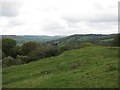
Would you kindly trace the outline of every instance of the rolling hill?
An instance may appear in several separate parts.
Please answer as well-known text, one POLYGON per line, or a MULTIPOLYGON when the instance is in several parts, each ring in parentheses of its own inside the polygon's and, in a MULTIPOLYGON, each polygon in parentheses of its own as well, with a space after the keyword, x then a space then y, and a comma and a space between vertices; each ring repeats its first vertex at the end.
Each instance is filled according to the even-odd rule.
POLYGON ((39 43, 44 43, 50 41, 59 39, 65 37, 63 36, 51 36, 37 35, 39 36, 35 35, 30 35, 32 36, 28 35, 2 35, 2 38, 10 38, 16 40, 17 44, 23 44, 24 42, 33 41, 39 43))
POLYGON ((72 44, 77 45, 78 43, 78 45, 84 42, 88 42, 93 43, 95 44, 99 42, 102 43, 109 43, 107 42, 112 41, 115 35, 115 34, 108 35, 96 34, 84 34, 86 35, 82 34, 74 34, 76 35, 64 36, 52 36, 38 35, 30 35, 32 36, 28 35, 2 35, 2 38, 10 38, 16 40, 18 45, 20 45, 24 43, 24 42, 33 41, 39 43, 46 43, 46 42, 51 44, 52 43, 58 43, 59 45, 68 44, 72 44))
POLYGON ((50 41, 47 42, 50 43, 58 43, 60 45, 70 45, 68 44, 73 45, 80 45, 81 43, 88 42, 95 44, 99 44, 100 45, 104 43, 106 44, 109 43, 114 39, 115 35, 115 34, 108 35, 98 34, 74 34, 76 35, 72 35, 68 36, 58 39, 50 41))
POLYGON ((9 67, 7 68, 3 68, 3 87, 6 88, 117 88, 118 86, 118 47, 112 47, 94 46, 90 46, 92 47, 87 47, 64 52, 64 53, 58 56, 49 58, 42 59, 37 61, 31 62, 27 64, 9 67))

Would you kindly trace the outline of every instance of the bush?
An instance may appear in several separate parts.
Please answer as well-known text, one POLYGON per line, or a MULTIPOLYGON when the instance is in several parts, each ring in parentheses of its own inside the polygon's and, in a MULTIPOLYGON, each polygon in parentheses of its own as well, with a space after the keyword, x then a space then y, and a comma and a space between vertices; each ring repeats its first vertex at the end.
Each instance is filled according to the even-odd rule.
POLYGON ((18 55, 17 54, 16 60, 16 64, 20 64, 29 63, 30 62, 30 58, 28 56, 18 55))
POLYGON ((81 46, 82 47, 94 46, 93 45, 92 43, 84 42, 86 43, 82 43, 81 46))
POLYGON ((60 49, 59 48, 50 46, 51 47, 47 46, 45 47, 40 47, 31 52, 30 52, 28 56, 30 57, 31 61, 34 60, 36 60, 48 57, 55 56, 60 54, 60 49))
POLYGON ((10 56, 3 58, 2 63, 3 67, 6 67, 14 65, 23 64, 30 62, 30 58, 27 56, 17 55, 17 56, 14 60, 14 58, 10 56))
POLYGON ((11 66, 15 64, 14 58, 9 56, 7 57, 5 57, 2 61, 3 68, 4 67, 11 66))
POLYGON ((31 52, 30 52, 28 56, 30 57, 31 61, 34 60, 41 59, 47 56, 45 52, 45 49, 43 48, 38 48, 36 49, 31 52))
POLYGON ((60 53, 60 49, 59 48, 54 46, 55 47, 50 47, 45 49, 45 54, 46 52, 47 57, 59 55, 60 53))
POLYGON ((69 50, 75 49, 79 47, 78 46, 72 45, 64 45, 60 47, 61 52, 63 52, 69 50))

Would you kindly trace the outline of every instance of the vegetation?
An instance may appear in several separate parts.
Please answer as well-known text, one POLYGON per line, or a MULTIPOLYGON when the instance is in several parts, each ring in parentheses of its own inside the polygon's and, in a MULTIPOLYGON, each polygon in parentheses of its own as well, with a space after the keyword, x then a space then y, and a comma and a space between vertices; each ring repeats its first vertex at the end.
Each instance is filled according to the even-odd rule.
POLYGON ((22 50, 22 54, 24 55, 28 55, 29 53, 37 48, 37 44, 35 42, 29 41, 31 42, 24 43, 21 48, 22 50))
POLYGON ((115 35, 114 34, 112 35, 113 34, 109 35, 95 34, 89 34, 83 35, 75 34, 77 35, 73 35, 66 37, 56 40, 50 41, 47 43, 58 43, 58 45, 62 45, 60 44, 64 45, 62 44, 67 45, 73 45, 71 46, 76 45, 81 45, 83 43, 87 43, 85 42, 91 43, 97 45, 108 45, 106 46, 111 45, 112 45, 112 44, 111 40, 114 39, 115 35))
MULTIPOLYGON (((118 87, 118 59, 119 55, 118 52, 120 44, 120 36, 119 34, 109 35, 89 34, 87 35, 74 35, 65 37, 60 39, 47 42, 43 43, 43 42, 30 41, 24 42, 20 45, 16 39, 15 40, 11 38, 3 38, 2 49, 3 50, 0 49, 2 52, 1 56, 2 54, 3 76, 3 86, 6 88, 15 88, 19 87, 30 88, 55 87, 55 88, 64 87, 72 88, 77 87, 75 88, 92 87, 101 87, 99 88, 109 87, 107 88, 114 87, 114 88, 118 87)), ((10 37, 12 36, 8 36, 6 37, 10 37)), ((18 37, 20 36, 15 36, 18 37)))
POLYGON ((24 44, 20 46, 16 45, 16 41, 12 39, 4 38, 3 41, 3 54, 2 52, 3 57, 2 55, 3 61, 3 67, 5 67, 15 65, 21 64, 28 63, 32 61, 34 61, 40 59, 49 57, 54 56, 56 56, 62 53, 61 49, 57 46, 55 46, 48 44, 38 44, 35 42, 30 41, 25 43, 22 43, 24 44))
POLYGON ((117 35, 116 35, 113 41, 113 45, 118 46, 120 46, 120 33, 117 35))
POLYGON ((12 39, 6 38, 2 40, 2 50, 5 54, 6 56, 10 56, 12 50, 16 45, 16 41, 12 39))
POLYGON ((14 40, 10 38, 3 38, 3 41, 2 46, 3 46, 2 50, 3 54, 2 52, 3 58, 2 56, 3 60, 5 57, 4 63, 3 61, 3 65, 4 67, 11 66, 11 64, 14 65, 28 63, 32 61, 36 61, 36 60, 49 57, 54 56, 60 55, 62 53, 68 50, 77 49, 90 46, 97 45, 109 45, 107 46, 114 45, 119 46, 119 42, 117 41, 120 39, 118 39, 120 35, 114 35, 114 39, 113 36, 105 35, 93 35, 89 34, 91 35, 76 35, 70 36, 60 39, 56 41, 53 41, 45 43, 38 43, 31 41, 23 43, 21 46, 17 45, 15 40, 14 40), (6 57, 10 57, 9 56, 13 58, 14 60, 14 62, 13 63, 9 63, 9 58, 6 57), (18 56, 26 57, 27 55, 27 59, 19 58, 18 60, 18 56), (113 41, 105 40, 106 39, 111 39, 109 38, 113 38, 113 41), (83 39, 84 37, 84 41, 83 39))
POLYGON ((59 56, 48 58, 40 60, 26 64, 15 66, 14 66, 7 68, 3 68, 3 87, 6 88, 117 88, 118 86, 118 51, 117 53, 118 47, 92 46, 89 47, 67 51, 59 56))

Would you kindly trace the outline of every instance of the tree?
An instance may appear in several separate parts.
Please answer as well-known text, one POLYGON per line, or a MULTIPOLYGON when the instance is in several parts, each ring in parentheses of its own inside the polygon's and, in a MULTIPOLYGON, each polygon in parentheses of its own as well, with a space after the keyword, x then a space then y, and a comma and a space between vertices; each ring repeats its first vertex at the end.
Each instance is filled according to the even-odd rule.
POLYGON ((17 46, 14 47, 9 50, 11 51, 10 56, 14 57, 15 59, 16 57, 16 56, 21 54, 21 47, 17 46))
POLYGON ((32 51, 36 49, 38 45, 37 44, 37 43, 30 41, 31 42, 24 43, 22 46, 22 53, 23 55, 27 55, 32 51))
POLYGON ((6 54, 4 55, 9 56, 12 51, 10 49, 16 46, 16 41, 12 39, 8 38, 4 38, 3 40, 2 38, 2 51, 6 54))

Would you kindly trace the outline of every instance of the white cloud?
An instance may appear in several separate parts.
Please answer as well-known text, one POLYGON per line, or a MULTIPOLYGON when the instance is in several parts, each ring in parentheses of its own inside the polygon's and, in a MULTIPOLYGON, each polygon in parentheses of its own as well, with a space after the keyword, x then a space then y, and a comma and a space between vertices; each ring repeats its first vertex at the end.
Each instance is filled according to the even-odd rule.
POLYGON ((31 35, 63 35, 78 34, 97 33, 101 33, 105 34, 110 33, 117 33, 118 31, 117 27, 118 11, 117 7, 118 3, 118 0, 103 0, 105 1, 97 0, 20 0, 18 1, 12 0, 7 0, 5 1, 0 3, 2 6, 2 16, 0 16, 0 34, 3 35, 8 35, 13 34, 17 35, 21 34, 26 35, 30 34, 31 35))

